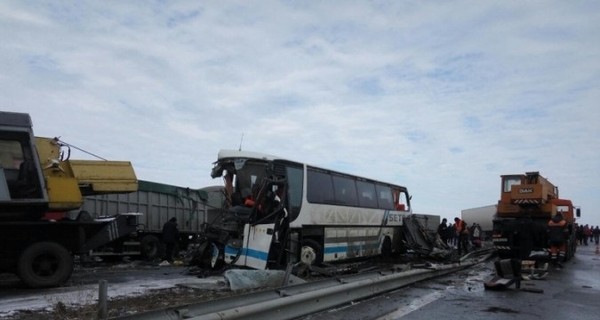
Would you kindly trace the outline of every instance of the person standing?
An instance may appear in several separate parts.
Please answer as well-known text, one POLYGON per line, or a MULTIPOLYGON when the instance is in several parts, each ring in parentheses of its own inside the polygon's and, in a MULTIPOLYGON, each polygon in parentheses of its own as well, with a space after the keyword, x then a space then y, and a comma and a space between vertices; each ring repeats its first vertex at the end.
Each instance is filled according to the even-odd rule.
POLYGON ((445 218, 444 217, 442 221, 440 224, 437 229, 437 233, 444 244, 447 244, 448 238, 448 230, 447 232, 448 227, 446 223, 447 223, 447 219, 445 218))
POLYGON ((588 242, 590 242, 592 241, 591 237, 592 235, 592 231, 589 225, 587 223, 583 228, 583 233, 584 245, 588 246, 588 242))
POLYGON ((594 241, 596 245, 599 245, 600 235, 600 227, 598 226, 596 226, 593 230, 593 235, 594 241))
POLYGON ((482 232, 480 225, 474 223, 472 229, 471 236, 472 234, 472 242, 474 247, 477 248, 481 248, 482 244, 482 238, 481 240, 482 232))
POLYGON ((457 245, 457 241, 456 237, 455 228, 454 224, 450 224, 452 223, 448 224, 447 233, 448 244, 452 247, 455 248, 457 245))
POLYGON ((460 219, 456 216, 454 220, 455 222, 455 231, 458 242, 457 246, 459 256, 461 256, 464 250, 464 254, 468 253, 468 243, 469 235, 467 226, 465 221, 460 219))
POLYGON ((565 256, 566 247, 565 243, 567 238, 568 229, 567 228, 567 224, 563 217, 562 212, 558 212, 555 216, 550 219, 548 223, 548 238, 550 250, 550 260, 553 265, 558 268, 562 268, 561 262, 565 256))
POLYGON ((173 217, 163 225, 162 234, 162 239, 165 246, 165 258, 169 263, 173 263, 174 253, 174 249, 178 239, 179 233, 177 222, 177 218, 173 217))

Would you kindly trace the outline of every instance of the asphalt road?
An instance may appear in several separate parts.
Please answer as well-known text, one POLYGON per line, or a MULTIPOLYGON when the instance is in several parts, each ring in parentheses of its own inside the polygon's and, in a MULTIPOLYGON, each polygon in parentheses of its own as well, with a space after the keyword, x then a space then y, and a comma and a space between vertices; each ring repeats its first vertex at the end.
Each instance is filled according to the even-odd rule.
POLYGON ((403 288, 385 295, 344 307, 313 315, 304 319, 350 320, 367 319, 387 320, 396 319, 424 320, 439 319, 449 320, 484 319, 542 319, 546 320, 587 319, 600 319, 600 254, 596 254, 596 246, 579 246, 575 258, 565 264, 562 270, 550 269, 547 277, 543 280, 522 281, 521 288, 525 289, 542 290, 540 294, 516 289, 514 285, 503 291, 488 290, 484 289, 484 282, 495 276, 495 269, 491 262, 453 275, 432 280, 407 288, 403 288))

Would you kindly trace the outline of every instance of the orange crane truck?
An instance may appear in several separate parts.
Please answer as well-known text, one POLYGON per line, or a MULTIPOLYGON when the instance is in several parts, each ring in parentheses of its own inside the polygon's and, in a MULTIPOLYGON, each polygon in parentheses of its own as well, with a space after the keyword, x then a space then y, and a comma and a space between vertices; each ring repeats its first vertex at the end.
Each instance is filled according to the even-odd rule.
POLYGON ((580 216, 580 209, 573 206, 571 200, 560 199, 558 188, 537 172, 528 172, 524 174, 501 175, 501 193, 493 223, 493 243, 498 252, 500 258, 514 258, 524 260, 544 260, 548 258, 547 226, 549 221, 557 212, 561 212, 566 221, 569 234, 566 245, 565 261, 574 256, 576 248, 575 227, 575 218, 580 216))
POLYGON ((50 287, 60 285, 68 280, 72 273, 75 255, 81 255, 137 230, 137 216, 125 214, 96 219, 80 209, 85 195, 132 192, 137 190, 137 180, 131 163, 122 161, 82 160, 70 160, 70 146, 55 138, 40 138, 33 135, 31 117, 26 113, 0 112, 0 273, 15 273, 28 287, 50 287))

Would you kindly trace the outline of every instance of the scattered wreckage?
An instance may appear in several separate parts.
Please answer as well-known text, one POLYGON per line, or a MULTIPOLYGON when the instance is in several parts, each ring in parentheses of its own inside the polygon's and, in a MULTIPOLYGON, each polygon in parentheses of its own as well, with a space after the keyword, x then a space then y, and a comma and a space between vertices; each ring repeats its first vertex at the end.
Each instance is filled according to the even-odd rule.
MULTIPOLYGON (((445 243, 432 231, 424 227, 417 217, 410 216, 403 219, 404 249, 404 254, 399 254, 394 257, 385 258, 381 256, 376 257, 359 259, 337 263, 324 263, 308 265, 300 261, 283 270, 270 270, 278 274, 295 274, 301 276, 307 276, 311 274, 316 274, 326 276, 333 276, 341 274, 358 273, 372 270, 383 264, 404 264, 416 266, 426 265, 430 262, 443 263, 456 262, 460 260, 454 248, 445 243)), ((207 276, 225 273, 242 268, 231 264, 226 264, 219 255, 218 245, 217 241, 228 236, 217 228, 206 226, 208 233, 200 236, 198 242, 190 247, 183 255, 184 264, 189 266, 189 273, 201 276, 207 276)))

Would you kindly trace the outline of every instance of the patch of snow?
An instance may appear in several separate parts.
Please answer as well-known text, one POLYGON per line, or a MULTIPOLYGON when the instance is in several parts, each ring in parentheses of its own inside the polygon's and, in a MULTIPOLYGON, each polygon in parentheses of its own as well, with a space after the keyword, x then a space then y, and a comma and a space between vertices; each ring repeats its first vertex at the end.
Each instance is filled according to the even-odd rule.
MULTIPOLYGON (((23 310, 44 310, 51 311, 56 304, 60 302, 68 306, 76 306, 87 305, 97 303, 99 289, 98 285, 80 285, 82 286, 45 289, 41 292, 34 290, 26 290, 31 292, 16 294, 11 297, 5 297, 0 300, 0 318, 10 317, 23 310)), ((149 280, 136 280, 125 283, 113 284, 108 283, 108 287, 107 294, 109 299, 125 296, 135 296, 142 295, 151 290, 174 288, 182 284, 191 285, 198 287, 206 286, 213 287, 224 282, 224 277, 197 278, 182 277, 180 278, 147 281, 149 280)))

